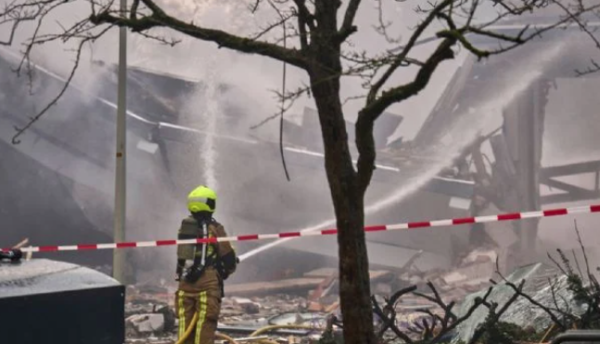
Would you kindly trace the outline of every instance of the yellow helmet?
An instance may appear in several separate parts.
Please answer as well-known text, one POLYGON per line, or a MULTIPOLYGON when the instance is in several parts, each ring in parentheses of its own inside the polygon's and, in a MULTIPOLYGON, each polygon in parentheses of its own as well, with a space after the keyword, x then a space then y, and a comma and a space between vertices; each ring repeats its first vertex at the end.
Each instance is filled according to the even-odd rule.
POLYGON ((215 192, 211 189, 205 186, 199 186, 189 193, 187 202, 189 211, 193 213, 205 211, 212 213, 215 211, 217 197, 215 192))

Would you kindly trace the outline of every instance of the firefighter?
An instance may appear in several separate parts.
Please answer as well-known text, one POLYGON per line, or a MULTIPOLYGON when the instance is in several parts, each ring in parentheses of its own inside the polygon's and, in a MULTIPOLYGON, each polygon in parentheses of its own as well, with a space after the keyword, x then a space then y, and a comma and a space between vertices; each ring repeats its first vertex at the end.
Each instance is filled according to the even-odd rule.
MULTIPOLYGON (((239 261, 232 245, 228 242, 214 242, 189 245, 179 245, 177 251, 177 267, 176 272, 179 285, 175 302, 176 314, 179 321, 179 340, 182 340, 186 331, 193 330, 182 343, 189 344, 213 344, 216 329, 221 306, 221 300, 224 295, 224 281, 234 272, 239 261), (196 323, 191 323, 196 315, 196 323)), ((178 233, 178 239, 214 238, 227 236, 224 227, 213 218, 217 198, 214 191, 204 186, 199 186, 189 194, 187 204, 191 215, 183 220, 178 233)))

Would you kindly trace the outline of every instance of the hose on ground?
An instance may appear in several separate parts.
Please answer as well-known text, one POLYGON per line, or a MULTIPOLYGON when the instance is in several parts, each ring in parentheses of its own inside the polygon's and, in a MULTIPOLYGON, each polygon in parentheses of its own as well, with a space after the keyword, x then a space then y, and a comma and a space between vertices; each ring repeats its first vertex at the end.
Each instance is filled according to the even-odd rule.
MULTIPOLYGON (((196 312, 193 317, 188 327, 181 338, 180 337, 176 343, 177 344, 182 344, 189 336, 193 330, 194 326, 198 320, 198 312, 196 312)), ((214 335, 218 338, 226 340, 230 342, 230 344, 239 344, 233 338, 221 333, 217 333, 214 335)))
POLYGON ((217 338, 226 340, 230 343, 228 344, 238 344, 235 339, 226 335, 222 333, 216 333, 215 336, 217 338))

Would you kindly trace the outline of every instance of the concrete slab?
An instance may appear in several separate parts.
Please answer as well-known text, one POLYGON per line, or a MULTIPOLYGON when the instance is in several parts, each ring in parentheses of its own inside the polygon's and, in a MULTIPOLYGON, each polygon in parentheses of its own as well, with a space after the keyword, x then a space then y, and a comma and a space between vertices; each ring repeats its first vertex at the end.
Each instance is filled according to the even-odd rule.
POLYGON ((20 296, 61 292, 109 287, 116 287, 121 285, 117 281, 110 277, 88 268, 73 264, 43 259, 33 259, 35 260, 25 261, 15 264, 6 263, 0 264, 0 299, 20 296))

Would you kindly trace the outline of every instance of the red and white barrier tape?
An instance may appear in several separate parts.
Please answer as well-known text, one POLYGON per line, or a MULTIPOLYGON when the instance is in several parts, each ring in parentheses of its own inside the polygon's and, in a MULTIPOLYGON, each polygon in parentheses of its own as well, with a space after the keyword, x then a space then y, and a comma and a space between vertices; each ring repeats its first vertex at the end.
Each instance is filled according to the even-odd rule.
MULTIPOLYGON (((124 248, 147 247, 170 246, 187 244, 210 243, 232 241, 250 241, 313 236, 332 235, 337 234, 338 229, 325 229, 311 232, 287 232, 272 234, 259 234, 203 239, 169 240, 96 244, 87 244, 56 246, 49 246, 27 247, 20 249, 25 252, 81 251, 86 250, 119 249, 124 248)), ((391 231, 411 229, 461 225, 466 224, 521 220, 526 219, 568 215, 600 212, 600 204, 594 205, 516 213, 508 213, 496 215, 430 221, 385 225, 368 226, 364 228, 365 232, 391 231)), ((1 251, 9 251, 9 248, 1 251)))

